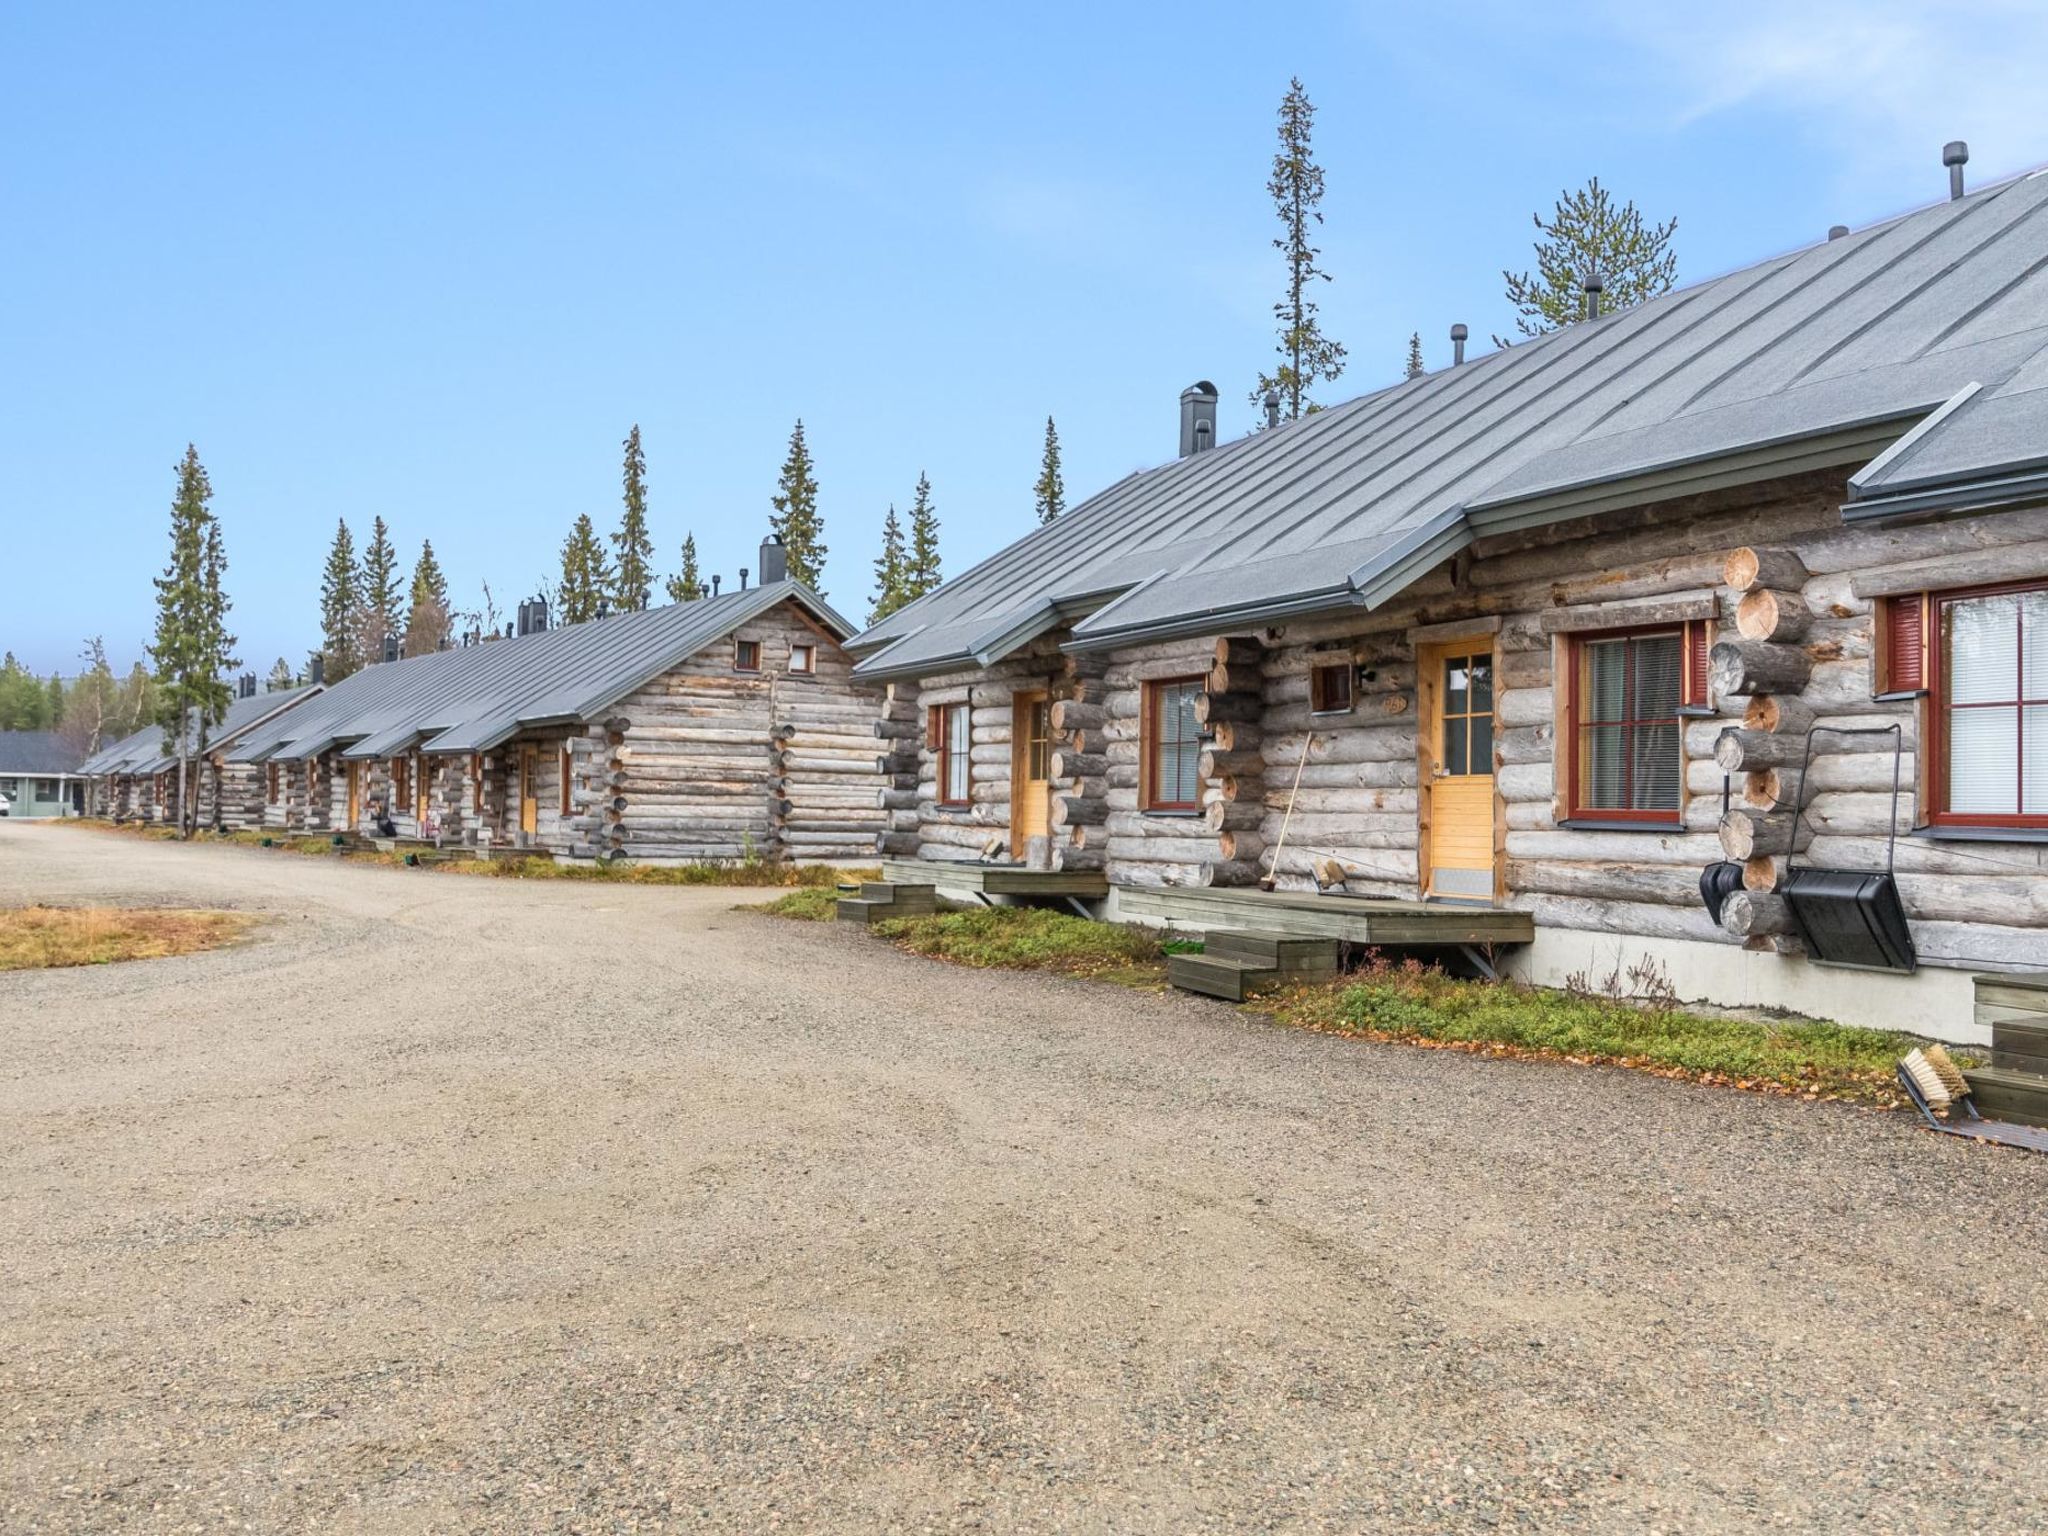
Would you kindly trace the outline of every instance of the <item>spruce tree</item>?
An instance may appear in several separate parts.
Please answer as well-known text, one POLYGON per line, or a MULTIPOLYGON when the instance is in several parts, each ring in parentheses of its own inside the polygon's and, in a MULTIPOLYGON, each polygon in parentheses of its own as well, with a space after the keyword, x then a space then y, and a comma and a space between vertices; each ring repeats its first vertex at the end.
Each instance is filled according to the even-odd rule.
POLYGON ((1405 378, 1412 379, 1422 376, 1426 371, 1423 358, 1419 332, 1413 332, 1409 341, 1405 366, 1405 378))
POLYGON ((42 687, 33 676, 20 666, 10 650, 0 661, 0 730, 32 730, 42 728, 47 707, 47 697, 42 687))
POLYGON ((868 621, 871 626, 895 612, 909 600, 907 591, 908 559, 901 522, 892 503, 884 521, 881 553, 875 563, 875 595, 868 621))
POLYGON ((1534 274, 1503 271, 1507 299, 1518 311, 1517 327, 1525 338, 1541 335, 1585 318, 1584 278, 1591 271, 1603 281, 1599 303, 1603 313, 1626 308, 1671 290, 1676 281, 1677 257, 1670 244, 1678 222, 1675 217, 1660 224, 1647 224, 1632 200, 1617 208, 1596 176, 1582 189, 1561 193, 1548 223, 1539 213, 1531 216, 1540 237, 1534 244, 1537 266, 1534 274))
POLYGON ((372 536, 363 553, 359 583, 360 598, 358 647, 367 660, 382 661, 386 637, 397 639, 405 634, 406 612, 396 554, 383 519, 379 516, 373 519, 372 536))
POLYGON ((454 617, 448 601, 447 584, 429 541, 424 542, 412 576, 408 597, 407 620, 401 650, 402 656, 411 657, 428 654, 443 647, 452 636, 454 617))
POLYGON ((1268 188, 1284 233, 1272 243, 1284 256, 1288 274, 1285 296, 1273 306, 1279 325, 1277 350, 1282 360, 1272 375, 1262 374, 1249 396, 1256 406, 1269 391, 1278 390, 1288 420, 1318 409, 1307 393, 1318 381, 1333 380, 1344 370, 1345 348, 1322 333, 1312 284, 1331 280, 1318 264, 1321 253, 1311 242, 1313 227, 1323 223, 1324 170, 1312 158, 1313 108, 1298 77, 1292 80, 1279 109, 1279 143, 1268 188))
POLYGON ((910 515, 909 550, 905 567, 904 590, 906 601, 922 596, 937 587, 942 581, 939 545, 939 524, 931 498, 931 487, 927 476, 922 471, 914 493, 910 515))
POLYGON ((296 676, 289 662, 285 658, 279 657, 267 677, 265 686, 267 692, 285 691, 295 687, 297 680, 296 676))
POLYGON ((792 433, 788 453, 779 477, 777 494, 770 499, 775 512, 771 519, 771 529, 783 542, 789 577, 819 591, 827 551, 817 502, 818 486, 805 438, 803 424, 799 418, 792 433))
POLYGON ((667 579, 666 591, 671 602, 692 602, 706 595, 699 568, 698 556, 693 534, 687 534, 681 548, 681 566, 678 574, 667 579))
POLYGON ((156 721, 164 731, 165 754, 177 758, 180 832, 188 825, 195 797, 191 793, 192 722, 213 702, 211 667, 217 654, 208 614, 210 482, 192 444, 176 470, 178 481, 171 513, 169 560, 162 576, 155 579, 158 612, 150 650, 157 677, 156 721))
POLYGON ((1053 418, 1048 415, 1040 475, 1034 485, 1035 507, 1039 523, 1043 525, 1055 520, 1064 511, 1064 487, 1061 469, 1060 447, 1053 418))
POLYGON ((202 564, 201 605, 198 616, 202 667, 197 685, 198 711, 195 722, 196 751, 203 760, 212 728, 224 719, 234 696, 230 673, 240 665, 236 651, 236 637, 226 629, 227 615, 232 605, 224 590, 226 559, 219 520, 209 514, 204 533, 202 564))
POLYGON ((589 515, 584 513, 577 518, 561 550, 561 576, 556 595, 557 618, 563 623, 580 623, 597 619, 600 608, 609 598, 611 577, 600 540, 589 515))
POLYGON ((47 708, 45 714, 44 729, 55 730, 62 725, 65 714, 66 699, 63 678, 54 673, 47 683, 47 708))
POLYGON ((322 657, 324 680, 330 684, 339 682, 360 668, 364 661, 358 649, 360 594, 360 571, 355 555, 352 536, 345 520, 340 520, 322 575, 321 602, 322 657))
POLYGON ((624 443, 623 489, 624 509, 619 530, 610 536, 616 556, 612 581, 612 607, 618 611, 640 611, 648 608, 653 580, 653 543, 648 530, 645 464, 639 427, 635 423, 624 443))

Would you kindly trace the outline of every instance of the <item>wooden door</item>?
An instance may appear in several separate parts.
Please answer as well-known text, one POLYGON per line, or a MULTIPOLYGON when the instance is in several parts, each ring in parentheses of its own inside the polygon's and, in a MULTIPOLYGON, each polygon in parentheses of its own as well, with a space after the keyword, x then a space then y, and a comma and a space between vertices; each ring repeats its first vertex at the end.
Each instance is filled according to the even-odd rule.
POLYGON ((1495 665, 1489 638, 1424 648, 1418 658, 1421 851, 1423 892, 1427 897, 1488 902, 1496 895, 1496 812, 1494 779, 1495 665))
POLYGON ((519 762, 520 823, 522 832, 530 836, 537 835, 538 802, 535 796, 535 750, 531 745, 521 746, 519 762))
POLYGON ((1011 857, 1022 858, 1031 838, 1046 836, 1049 826, 1050 774, 1050 701, 1047 692, 1037 691, 1013 695, 1011 857))
POLYGON ((360 764, 355 761, 348 761, 345 768, 346 798, 346 815, 345 830, 354 831, 358 827, 360 814, 360 764))

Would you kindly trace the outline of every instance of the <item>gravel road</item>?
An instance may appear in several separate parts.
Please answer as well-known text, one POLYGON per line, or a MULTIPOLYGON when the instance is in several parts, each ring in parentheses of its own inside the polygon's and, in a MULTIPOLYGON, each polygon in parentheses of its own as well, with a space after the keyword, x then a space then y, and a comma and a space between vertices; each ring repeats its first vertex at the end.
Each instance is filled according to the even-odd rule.
POLYGON ((253 943, 187 959, 0 977, 0 1530, 37 1531, 1471 1531, 2048 1531, 2048 1159, 1942 1141, 1892 1116, 1575 1069, 1318 1038, 1195 1000, 936 966, 849 932, 732 913, 735 892, 488 881, 0 821, 0 900, 237 906, 268 918, 253 943))

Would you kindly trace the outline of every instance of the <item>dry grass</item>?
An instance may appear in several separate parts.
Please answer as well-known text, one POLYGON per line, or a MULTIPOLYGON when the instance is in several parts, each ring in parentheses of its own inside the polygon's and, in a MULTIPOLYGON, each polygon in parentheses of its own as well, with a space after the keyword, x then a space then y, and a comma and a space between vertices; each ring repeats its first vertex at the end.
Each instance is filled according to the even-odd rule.
POLYGON ((117 961, 156 958, 208 950, 233 942, 247 930, 252 920, 244 914, 212 910, 165 909, 63 908, 33 906, 0 910, 0 972, 104 964, 117 961))

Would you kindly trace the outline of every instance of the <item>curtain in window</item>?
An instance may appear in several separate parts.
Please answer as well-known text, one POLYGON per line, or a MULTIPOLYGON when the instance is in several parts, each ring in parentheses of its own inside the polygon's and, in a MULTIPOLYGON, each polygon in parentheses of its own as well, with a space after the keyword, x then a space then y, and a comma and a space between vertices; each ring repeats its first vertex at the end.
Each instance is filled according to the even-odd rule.
POLYGON ((970 798, 971 731, 971 709, 966 703, 947 707, 945 714, 946 776, 943 796, 947 801, 964 802, 970 798))

